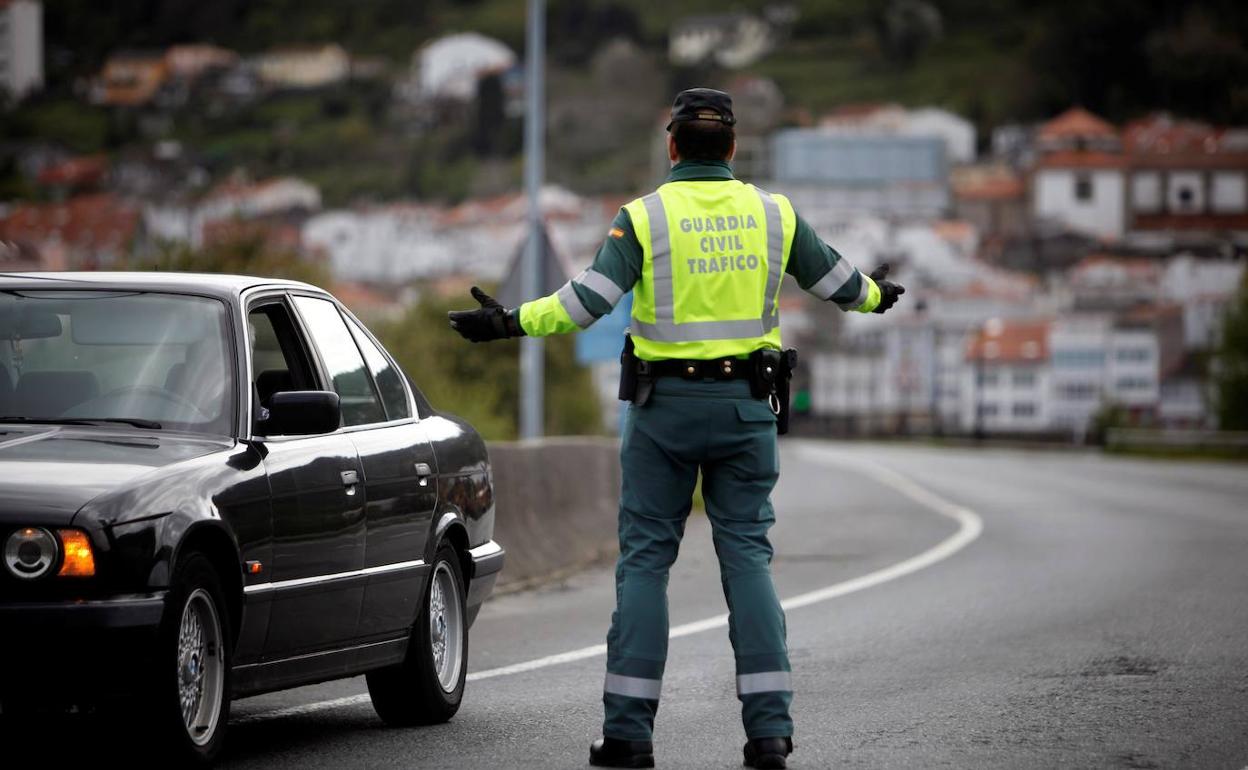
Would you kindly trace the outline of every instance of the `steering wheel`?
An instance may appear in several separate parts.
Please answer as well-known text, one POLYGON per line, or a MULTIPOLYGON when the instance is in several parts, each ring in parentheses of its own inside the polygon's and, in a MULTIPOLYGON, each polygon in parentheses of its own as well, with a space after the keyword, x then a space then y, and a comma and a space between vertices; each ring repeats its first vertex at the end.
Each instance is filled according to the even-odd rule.
POLYGON ((160 387, 147 385, 121 386, 90 401, 97 401, 104 400, 128 393, 142 393, 168 401, 178 406, 186 408, 192 411, 195 416, 206 417, 198 406, 179 395, 160 387))

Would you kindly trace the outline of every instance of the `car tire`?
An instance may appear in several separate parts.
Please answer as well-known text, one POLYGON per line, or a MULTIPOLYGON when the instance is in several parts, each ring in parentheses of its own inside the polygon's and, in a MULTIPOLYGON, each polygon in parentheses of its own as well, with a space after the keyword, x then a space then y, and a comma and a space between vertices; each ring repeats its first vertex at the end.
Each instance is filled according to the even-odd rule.
POLYGON ((179 766, 205 767, 213 763, 223 748, 229 720, 232 653, 232 629, 220 579, 210 561, 202 554, 192 552, 180 558, 173 575, 165 612, 158 634, 151 689, 146 700, 146 707, 155 726, 159 747, 170 763, 179 766))
POLYGON ((466 587, 458 554, 448 542, 439 547, 422 599, 421 609, 411 633, 406 658, 402 663, 369 672, 366 677, 370 696, 376 712, 383 721, 392 726, 430 725, 446 722, 458 711, 462 699, 466 678, 468 642, 466 587))

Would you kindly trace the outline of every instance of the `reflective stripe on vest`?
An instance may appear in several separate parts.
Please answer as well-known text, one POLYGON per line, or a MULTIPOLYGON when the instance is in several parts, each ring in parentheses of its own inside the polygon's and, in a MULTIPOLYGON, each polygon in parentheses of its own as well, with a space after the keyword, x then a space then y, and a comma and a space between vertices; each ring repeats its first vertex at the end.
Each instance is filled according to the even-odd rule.
POLYGON ((784 238, 780 206, 769 193, 755 189, 764 209, 767 246, 768 273, 762 315, 759 319, 675 323, 675 302, 673 282, 673 261, 668 221, 663 201, 658 191, 642 198, 649 221, 655 314, 654 324, 633 319, 634 332, 646 339, 662 342, 690 342, 725 339, 746 339, 764 336, 778 326, 779 318, 776 312, 776 294, 783 276, 784 262, 784 238))

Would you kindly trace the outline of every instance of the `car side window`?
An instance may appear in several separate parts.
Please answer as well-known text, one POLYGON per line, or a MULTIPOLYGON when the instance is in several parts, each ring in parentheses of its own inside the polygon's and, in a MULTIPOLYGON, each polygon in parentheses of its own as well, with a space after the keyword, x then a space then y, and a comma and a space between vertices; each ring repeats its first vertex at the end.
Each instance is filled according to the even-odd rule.
POLYGON ((279 392, 316 389, 315 383, 307 356, 286 306, 281 301, 265 303, 248 312, 248 330, 251 349, 252 370, 251 375, 256 395, 261 405, 267 407, 273 394, 279 392))
POLYGON ((386 414, 361 354, 335 305, 331 301, 305 296, 296 296, 294 302, 324 363, 332 382, 332 387, 340 397, 344 426, 362 425, 386 421, 386 414))
POLYGON ((365 360, 377 386, 388 415, 391 420, 409 418, 411 414, 407 391, 402 381, 402 376, 389 359, 352 319, 346 318, 347 324, 359 348, 363 353, 365 360))

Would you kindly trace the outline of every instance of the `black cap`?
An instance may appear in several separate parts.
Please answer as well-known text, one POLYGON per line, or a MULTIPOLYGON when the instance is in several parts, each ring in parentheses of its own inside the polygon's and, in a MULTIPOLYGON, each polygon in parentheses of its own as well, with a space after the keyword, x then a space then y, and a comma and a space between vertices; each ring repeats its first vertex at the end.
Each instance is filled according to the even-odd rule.
POLYGON ((732 100, 730 95, 718 90, 707 88, 692 88, 681 92, 676 96, 672 109, 670 121, 666 128, 669 132, 675 123, 697 120, 716 120, 730 126, 736 123, 732 110, 732 100))

